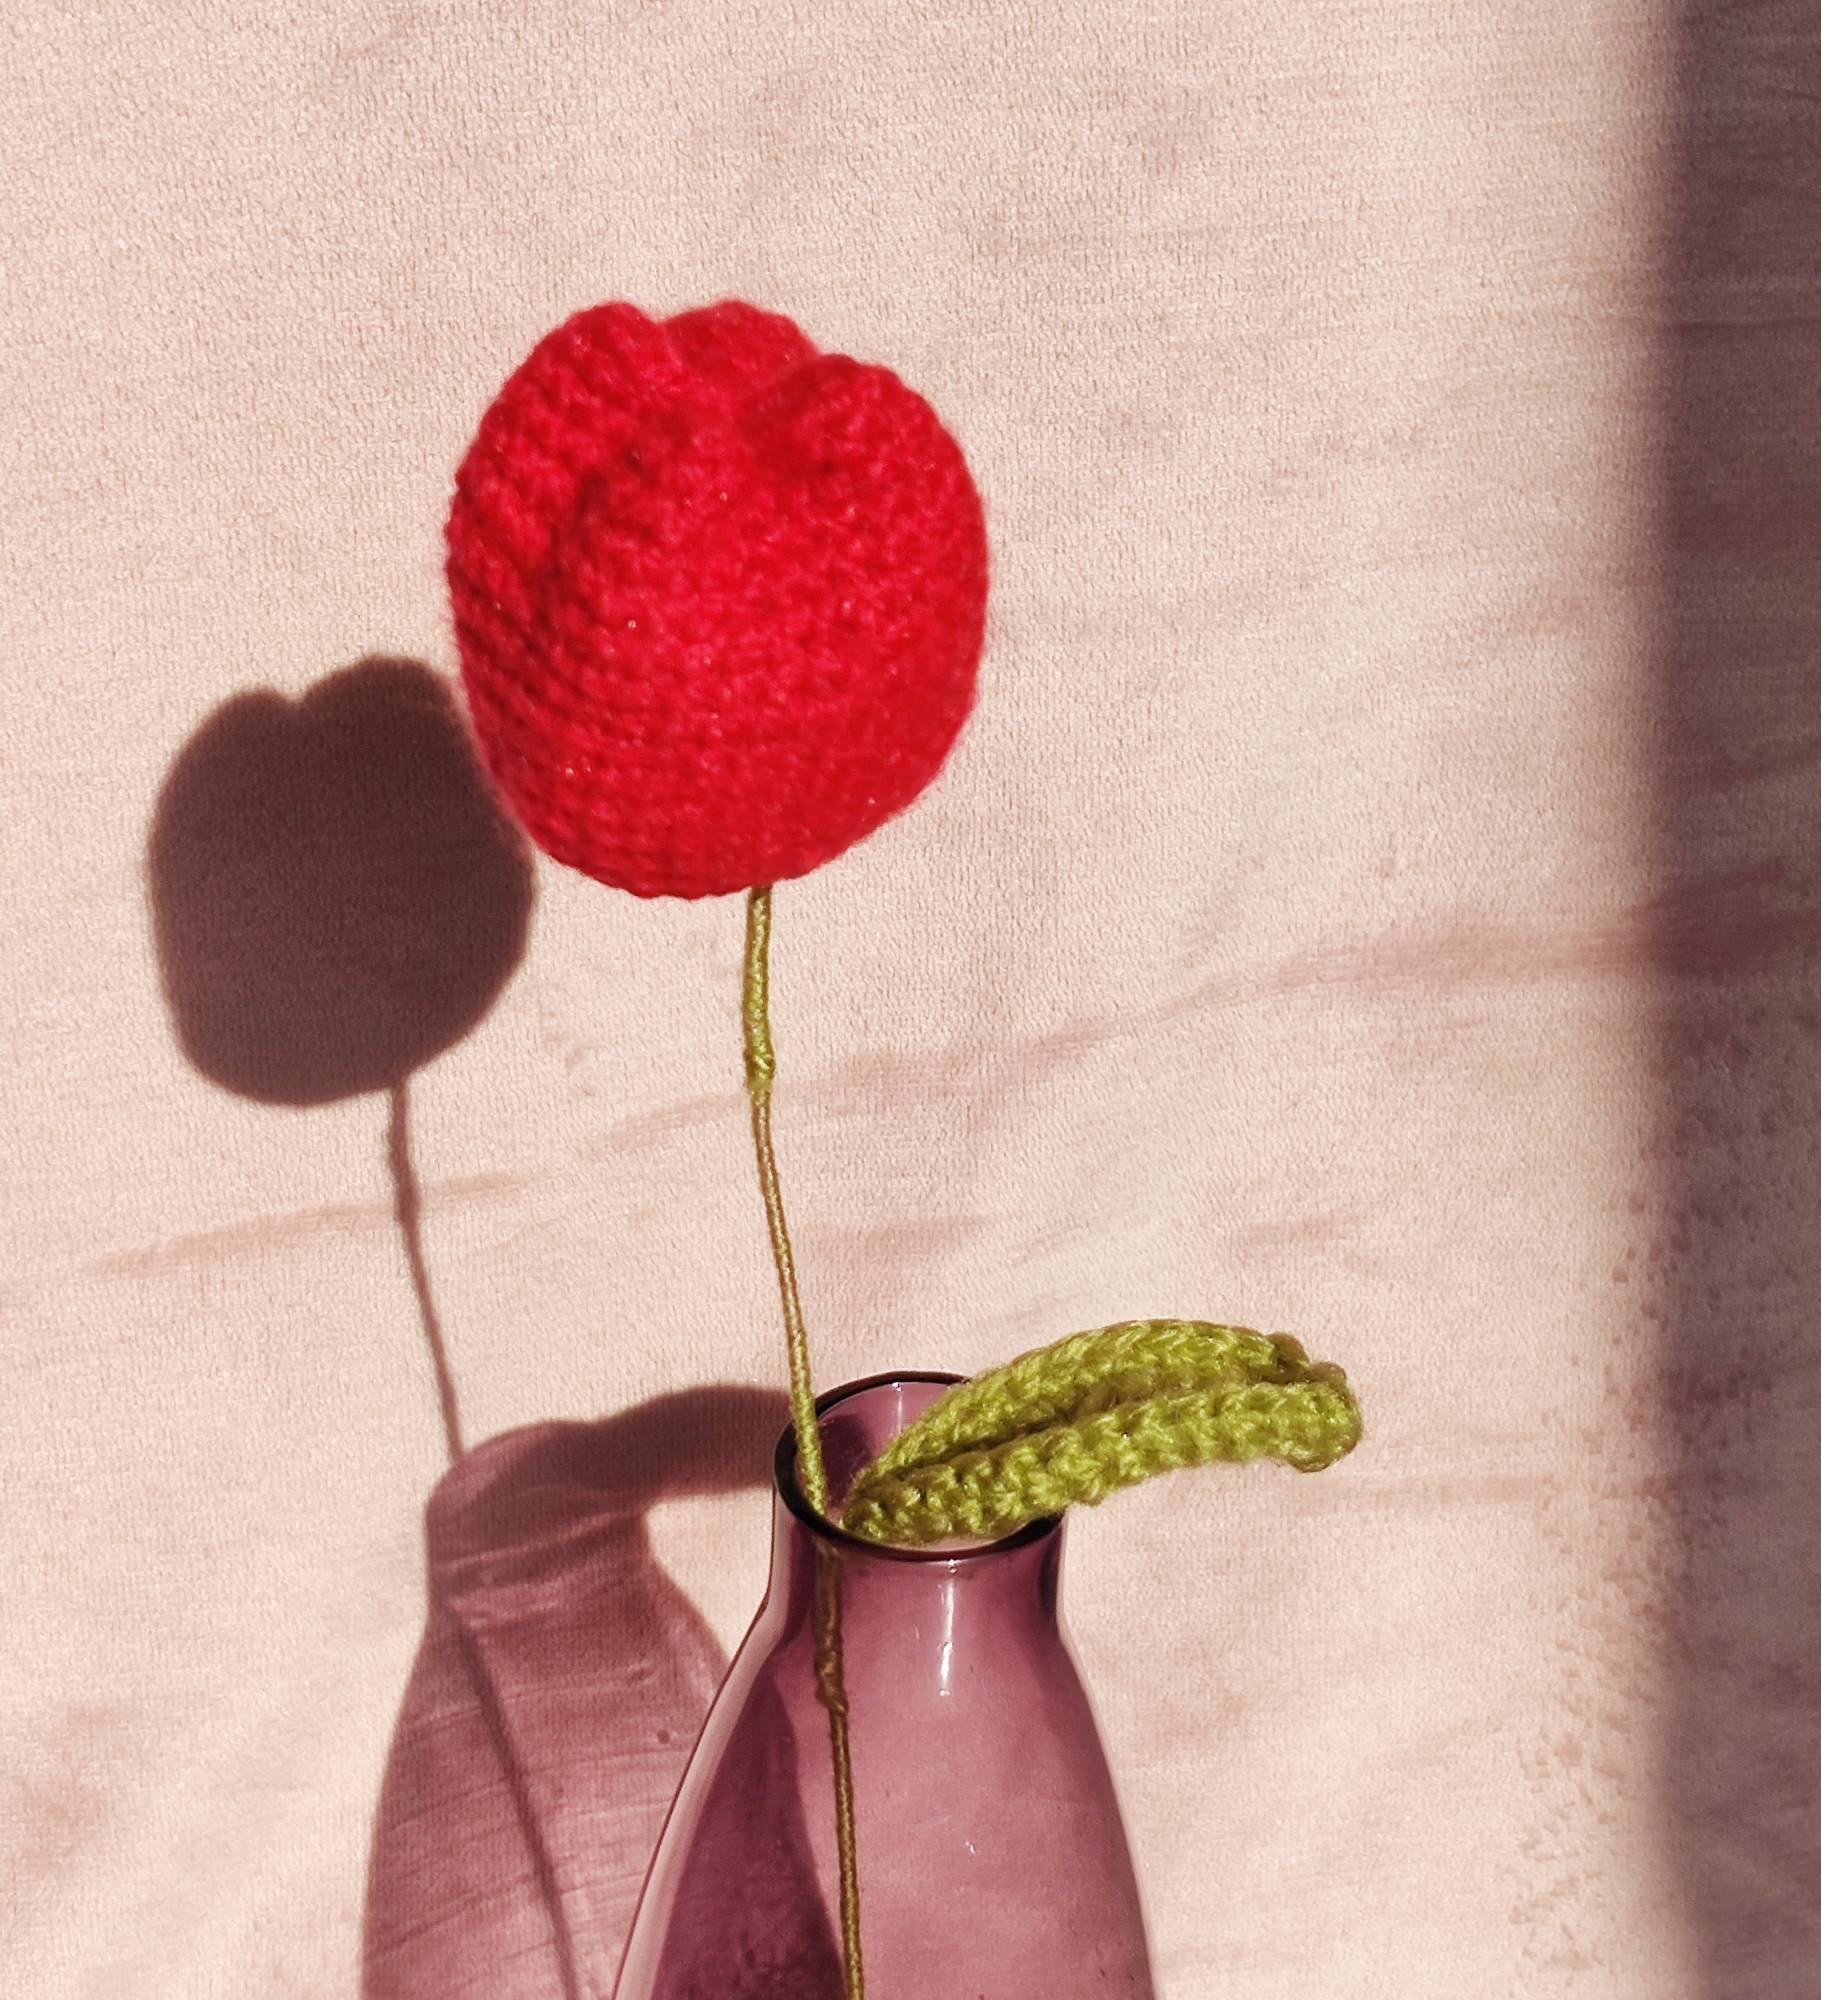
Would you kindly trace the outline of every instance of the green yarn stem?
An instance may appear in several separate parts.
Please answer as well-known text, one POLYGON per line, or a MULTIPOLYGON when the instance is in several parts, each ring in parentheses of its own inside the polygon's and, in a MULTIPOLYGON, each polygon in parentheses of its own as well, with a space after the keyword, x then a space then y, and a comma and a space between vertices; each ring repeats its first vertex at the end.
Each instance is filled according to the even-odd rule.
POLYGON ((1068 1337, 948 1391, 861 1474, 847 1495, 841 1523, 850 1533, 879 1543, 918 1546, 960 1537, 996 1539, 1074 1504, 1096 1504, 1116 1490, 1188 1466, 1273 1458, 1306 1472, 1323 1469, 1353 1449, 1362 1434, 1359 1407, 1339 1366, 1311 1362, 1294 1338, 1204 1322, 1145 1319, 1068 1337))
MULTIPOLYGON (((769 1019, 769 946, 771 927, 771 889, 753 888, 748 896, 742 988, 744 1073, 750 1098, 754 1148, 784 1320, 799 1482, 816 1513, 829 1519, 829 1494, 816 1414, 810 1355, 771 1130, 770 1107, 776 1064, 769 1019)), ((854 1785, 840 1634, 840 1575, 833 1562, 819 1563, 816 1668, 818 1695, 829 1716, 834 1785, 845 2000, 864 2000, 854 1785)))
POLYGON ((755 887, 748 896, 742 992, 742 1027, 744 1070, 750 1102, 755 1155, 785 1325, 791 1406, 798 1451, 800 1484, 816 1513, 828 1517, 829 1497, 816 1415, 812 1368, 771 1129, 771 1098, 776 1066, 769 1016, 769 945, 771 929, 771 889, 755 887))

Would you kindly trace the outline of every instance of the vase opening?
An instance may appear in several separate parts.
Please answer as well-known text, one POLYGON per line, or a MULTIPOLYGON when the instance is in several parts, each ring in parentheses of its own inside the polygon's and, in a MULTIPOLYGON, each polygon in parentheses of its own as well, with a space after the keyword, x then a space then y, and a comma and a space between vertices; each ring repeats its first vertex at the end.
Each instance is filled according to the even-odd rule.
MULTIPOLYGON (((832 1511, 836 1516, 856 1477, 904 1430, 964 1377, 935 1372, 896 1372, 855 1381, 824 1393, 816 1405, 832 1511)), ((775 1448, 773 1474, 777 1498, 814 1541, 845 1558, 872 1557, 890 1561, 944 1564, 1030 1547, 1061 1530, 1061 1516, 1046 1516, 1003 1536, 990 1539, 955 1538, 927 1547, 895 1547, 858 1538, 816 1513, 800 1487, 795 1427, 786 1426, 775 1448)))

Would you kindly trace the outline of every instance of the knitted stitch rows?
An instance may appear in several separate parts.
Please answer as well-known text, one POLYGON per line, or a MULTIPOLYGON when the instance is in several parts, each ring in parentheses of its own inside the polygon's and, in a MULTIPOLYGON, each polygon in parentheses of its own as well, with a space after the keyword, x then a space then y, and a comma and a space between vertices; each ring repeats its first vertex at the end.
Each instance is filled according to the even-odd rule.
POLYGON ((1310 1361, 1293 1338, 1207 1323, 1156 1319, 1130 1322, 1065 1339, 949 1391, 865 1470, 847 1495, 842 1525, 867 1540, 916 1546, 962 1536, 996 1538, 1072 1504, 1095 1504, 1112 1492, 1163 1472, 1214 1462, 1277 1458, 1303 1471, 1320 1470, 1352 1450, 1362 1432, 1358 1407, 1340 1367, 1310 1361))
POLYGON ((465 689, 485 762, 523 824, 555 859, 641 896, 722 894, 798 876, 837 855, 912 802, 938 772, 971 708, 984 632, 988 550, 980 501, 960 451, 928 404, 886 369, 818 352, 789 320, 729 301, 658 323, 627 303, 586 310, 544 338, 491 404, 458 473, 448 528, 448 574, 465 689))

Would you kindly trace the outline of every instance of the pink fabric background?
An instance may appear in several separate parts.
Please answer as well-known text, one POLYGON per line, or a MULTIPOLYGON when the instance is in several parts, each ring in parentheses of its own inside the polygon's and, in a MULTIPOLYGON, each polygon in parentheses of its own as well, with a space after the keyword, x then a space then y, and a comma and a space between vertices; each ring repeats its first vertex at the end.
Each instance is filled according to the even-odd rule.
POLYGON ((909 818, 778 901, 779 1132, 824 1380, 900 1363, 967 1370, 1110 1317, 1184 1311, 1291 1329, 1350 1368, 1369 1409, 1368 1444, 1332 1475, 1180 1478, 1121 1500, 1074 1531, 1071 1614, 1123 1788, 1168 2000, 1759 2000, 1821 1991, 1815 1286, 1817 592, 1821 24, 1794 0, 1687 21, 1653 0, 915 6, 15 0, 0 28, 6 448, 0 458, 7 862, 0 1494, 0 1961, 19 2000, 337 2000, 604 1993, 649 1816, 763 1580, 764 1498, 743 1475, 774 1423, 782 1360, 737 1086, 737 905, 641 906, 539 865, 527 951, 490 1012, 410 1089, 426 1268, 469 1441, 556 1419, 607 1427, 539 1437, 588 1531, 569 1577, 527 1514, 529 1596, 504 1618, 464 1485, 438 1502, 444 1600, 426 1628, 424 1506, 446 1463, 436 1381, 393 1203, 383 1094, 283 1109, 217 1087, 185 1060, 160 991, 144 867, 148 825, 172 762, 219 703, 250 687, 293 695, 373 655, 452 667, 438 544, 449 474, 487 396, 540 331, 584 303, 752 297, 923 388, 963 439, 986 498, 998 566, 984 703, 945 780, 909 818))

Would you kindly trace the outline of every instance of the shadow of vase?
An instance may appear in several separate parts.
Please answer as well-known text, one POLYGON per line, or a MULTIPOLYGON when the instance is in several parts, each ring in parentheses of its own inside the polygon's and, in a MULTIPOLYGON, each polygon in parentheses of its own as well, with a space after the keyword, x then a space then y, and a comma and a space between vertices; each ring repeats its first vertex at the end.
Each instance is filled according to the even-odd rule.
MULTIPOLYGON (((606 1421, 546 1423, 507 1433, 476 1446, 437 1486, 426 1513, 430 1607, 392 1743, 372 1842, 364 1936, 363 2000, 607 2000, 643 1881, 675 1789, 727 1663, 717 1640, 651 1550, 648 1513, 660 1501, 763 1485, 789 1407, 781 1393, 720 1385, 661 1397, 606 1421)), ((796 1890, 809 1924, 826 1923, 806 1859, 796 1890)))

